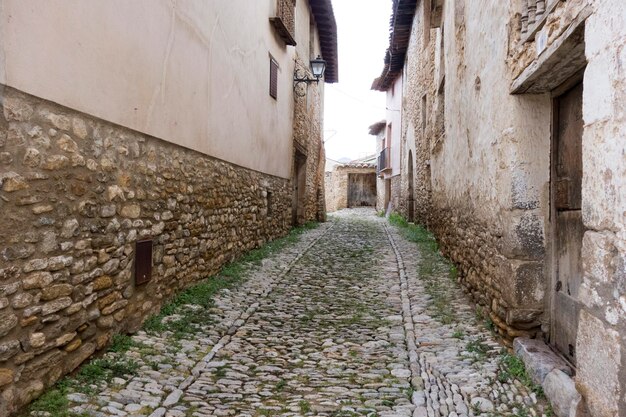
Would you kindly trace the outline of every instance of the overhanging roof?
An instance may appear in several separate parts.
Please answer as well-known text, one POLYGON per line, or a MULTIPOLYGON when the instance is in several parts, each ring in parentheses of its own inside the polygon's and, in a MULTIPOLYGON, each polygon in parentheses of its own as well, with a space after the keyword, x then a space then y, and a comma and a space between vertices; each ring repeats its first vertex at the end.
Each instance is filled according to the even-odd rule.
POLYGON ((369 134, 372 135, 378 135, 380 132, 384 130, 387 124, 386 120, 382 120, 374 124, 369 127, 369 134))
POLYGON ((331 0, 309 0, 312 12, 314 16, 319 35, 321 47, 322 57, 326 62, 326 69, 324 77, 326 83, 334 83, 338 82, 338 57, 337 34, 337 27, 332 5, 331 0))
POLYGON ((386 52, 384 62, 384 67, 380 77, 374 80, 372 86, 372 90, 387 91, 390 87, 395 79, 401 74, 403 68, 411 34, 412 24, 416 9, 418 0, 393 0, 393 6, 392 15, 390 21, 390 34, 389 47, 386 52))

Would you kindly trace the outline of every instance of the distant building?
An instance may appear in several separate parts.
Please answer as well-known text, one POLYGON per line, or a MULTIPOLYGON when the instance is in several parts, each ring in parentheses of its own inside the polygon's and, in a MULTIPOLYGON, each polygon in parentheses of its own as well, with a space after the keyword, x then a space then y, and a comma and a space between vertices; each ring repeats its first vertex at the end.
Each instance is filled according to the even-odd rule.
POLYGON ((332 212, 346 208, 363 207, 376 207, 377 194, 376 177, 376 165, 377 155, 372 155, 342 164, 336 164, 331 171, 326 171, 326 205, 328 212, 332 212))
POLYGON ((376 137, 376 143, 377 187, 377 198, 376 209, 379 211, 386 211, 390 208, 391 194, 391 180, 384 178, 384 171, 387 165, 388 159, 388 153, 384 151, 386 147, 387 122, 383 120, 374 124, 369 127, 369 134, 376 137))

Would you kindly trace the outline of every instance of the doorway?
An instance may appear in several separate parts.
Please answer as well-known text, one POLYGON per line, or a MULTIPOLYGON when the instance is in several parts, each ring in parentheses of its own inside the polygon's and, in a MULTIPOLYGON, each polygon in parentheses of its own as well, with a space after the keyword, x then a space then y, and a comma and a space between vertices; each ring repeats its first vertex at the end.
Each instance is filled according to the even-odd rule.
POLYGON ((359 207, 376 206, 376 173, 371 173, 369 174, 348 174, 348 208, 359 207))
POLYGON ((414 222, 414 181, 413 166, 413 162, 412 151, 409 151, 408 156, 408 222, 414 222))
POLYGON ((585 231, 582 218, 582 177, 583 173, 582 150, 583 119, 582 114, 583 84, 579 80, 574 86, 568 87, 564 93, 555 97, 553 107, 554 116, 551 153, 551 186, 552 266, 552 343, 572 364, 576 365, 576 354, 575 350, 578 326, 578 320, 580 308, 579 289, 582 279, 582 265, 581 252, 583 235, 585 231))
POLYGON ((306 179, 306 163, 307 159, 305 154, 297 150, 296 150, 294 162, 293 194, 292 205, 292 224, 296 226, 304 222, 305 214, 305 201, 306 179))

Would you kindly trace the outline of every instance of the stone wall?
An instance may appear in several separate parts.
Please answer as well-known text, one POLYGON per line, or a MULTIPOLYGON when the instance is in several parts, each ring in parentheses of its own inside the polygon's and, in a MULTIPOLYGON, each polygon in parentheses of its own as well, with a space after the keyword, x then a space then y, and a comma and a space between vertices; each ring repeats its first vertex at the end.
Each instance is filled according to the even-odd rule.
POLYGON ((379 176, 377 176, 377 196, 376 209, 378 212, 382 211, 386 211, 387 207, 385 205, 385 188, 386 180, 385 180, 379 176))
POLYGON ((428 226, 437 235, 442 251, 458 265, 460 280, 507 341, 522 334, 550 340, 555 314, 552 310, 553 281, 553 220, 550 215, 550 151, 553 91, 561 89, 565 80, 584 74, 583 113, 583 221, 586 229, 581 256, 584 274, 578 298, 582 304, 575 355, 577 369, 576 382, 594 417, 626 416, 626 303, 626 230, 626 170, 624 166, 626 75, 624 68, 626 44, 626 4, 618 0, 545 1, 549 10, 543 27, 530 35, 520 33, 521 1, 503 2, 492 0, 445 2, 441 27, 430 29, 430 36, 424 37, 425 15, 421 1, 417 7, 405 66, 401 202, 394 207, 407 216, 408 154, 414 155, 415 213, 418 221, 428 226))
POLYGON ((407 215, 407 209, 406 200, 403 196, 402 189, 402 175, 397 175, 390 178, 391 189, 390 198, 391 205, 394 212, 398 212, 405 216, 407 215))
POLYGON ((520 100, 510 95, 507 69, 498 64, 497 55, 505 60, 510 52, 505 43, 493 48, 473 48, 471 54, 466 53, 467 45, 479 45, 484 32, 494 39, 508 40, 503 22, 509 19, 509 5, 505 3, 476 5, 459 2, 445 4, 442 22, 433 22, 421 2, 415 13, 405 66, 404 81, 401 201, 397 210, 408 217, 409 179, 409 154, 413 160, 413 177, 414 213, 416 221, 430 227, 440 242, 442 251, 458 264, 459 279, 491 318, 507 342, 520 335, 536 334, 545 319, 545 280, 543 269, 545 246, 543 217, 547 212, 547 181, 549 177, 549 125, 550 102, 548 98, 520 100), (480 10, 493 10, 492 19, 480 19, 480 10))
MULTIPOLYGON (((303 213, 297 220, 298 224, 302 224, 308 221, 325 221, 326 215, 324 182, 325 174, 324 170, 326 157, 323 142, 322 122, 323 118, 323 83, 301 86, 307 94, 302 96, 295 95, 294 126, 294 161, 296 149, 306 155, 306 181, 303 206, 303 213)), ((296 65, 310 78, 314 77, 310 72, 308 63, 298 57, 296 65)))
POLYGON ((193 282, 214 274, 224 264, 246 251, 287 233, 291 222, 291 181, 246 169, 131 131, 7 88, 0 88, 0 207, 3 215, 0 230, 0 415, 5 415, 28 402, 107 343, 114 333, 136 330, 147 316, 156 312, 168 297, 193 282), (154 243, 152 281, 140 286, 134 284, 135 242, 150 238, 154 243))
MULTIPOLYGON (((348 180, 350 174, 375 174, 377 168, 373 167, 358 167, 347 165, 338 165, 330 172, 326 172, 326 205, 328 212, 332 212, 343 209, 348 208, 348 180)), ((381 196, 379 192, 377 196, 381 196)), ((377 181, 377 186, 379 185, 377 181)))
POLYGON ((626 416, 626 180, 626 24, 626 4, 619 0, 600 0, 592 2, 595 9, 585 24, 585 54, 588 62, 584 76, 583 116, 585 124, 583 136, 583 220, 587 231, 583 238, 582 257, 584 275, 579 297, 584 306, 579 318, 579 329, 576 347, 578 368, 577 385, 585 397, 592 415, 601 417, 626 416))
MULTIPOLYGON (((435 47, 437 43, 435 39, 425 40, 425 27, 430 36, 430 22, 424 22, 424 16, 423 5, 419 5, 414 18, 405 64, 405 73, 404 92, 406 99, 402 108, 402 176, 401 185, 403 200, 409 200, 409 187, 412 185, 414 202, 413 215, 415 221, 424 225, 430 225, 431 207, 431 172, 430 168, 431 152, 431 138, 434 143, 432 104, 437 89, 434 76, 435 47), (413 183, 409 185, 409 153, 412 159, 413 183)), ((408 205, 403 212, 408 219, 408 205)))

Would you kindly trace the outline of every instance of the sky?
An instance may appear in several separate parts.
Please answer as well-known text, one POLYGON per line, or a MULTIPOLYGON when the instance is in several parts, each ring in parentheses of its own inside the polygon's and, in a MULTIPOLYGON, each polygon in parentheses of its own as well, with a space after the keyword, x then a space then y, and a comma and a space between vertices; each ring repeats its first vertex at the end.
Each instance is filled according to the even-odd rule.
POLYGON ((339 68, 339 84, 326 84, 325 93, 324 133, 326 154, 328 158, 336 160, 343 158, 355 159, 375 153, 375 137, 368 134, 369 126, 385 118, 385 93, 370 91, 372 81, 382 73, 384 58, 389 40, 389 19, 391 15, 391 0, 332 0, 333 6, 338 28, 339 68))

